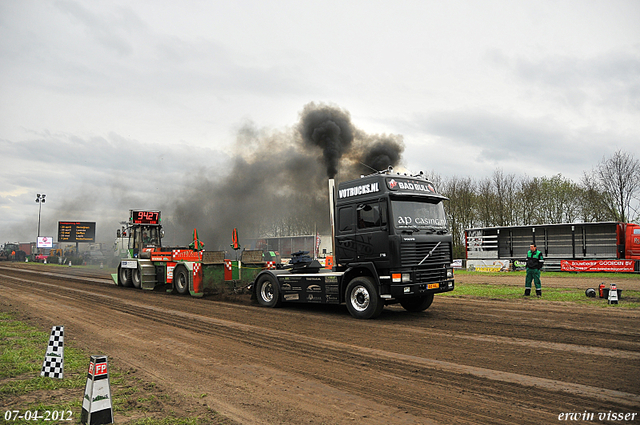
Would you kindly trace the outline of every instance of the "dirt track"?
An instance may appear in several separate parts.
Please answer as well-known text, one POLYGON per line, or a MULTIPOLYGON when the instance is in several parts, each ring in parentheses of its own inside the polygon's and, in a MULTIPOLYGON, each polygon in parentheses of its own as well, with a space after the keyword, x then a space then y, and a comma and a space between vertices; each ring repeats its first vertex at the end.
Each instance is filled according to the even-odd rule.
MULTIPOLYGON (((243 302, 230 303, 121 288, 105 283, 82 282, 0 268, 1 310, 20 311, 45 329, 64 324, 67 337, 93 354, 105 354, 120 367, 133 369, 168 392, 183 396, 185 411, 204 412, 208 407, 233 421, 249 424, 272 423, 356 423, 379 424, 482 423, 557 423, 559 413, 582 412, 600 412, 640 413, 640 311, 617 308, 597 308, 529 299, 510 301, 477 300, 437 296, 431 308, 422 314, 408 314, 399 307, 387 307, 376 321, 353 320, 344 307, 302 306, 266 309, 243 302)), ((567 280, 562 283, 574 288, 577 283, 567 280)), ((586 287, 597 287, 598 280, 586 287)))

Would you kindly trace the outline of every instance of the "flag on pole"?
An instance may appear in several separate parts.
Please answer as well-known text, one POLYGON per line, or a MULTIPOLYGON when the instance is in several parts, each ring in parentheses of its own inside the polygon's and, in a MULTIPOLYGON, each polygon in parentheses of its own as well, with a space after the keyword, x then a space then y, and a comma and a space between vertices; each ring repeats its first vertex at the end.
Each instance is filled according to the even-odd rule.
POLYGON ((240 245, 238 239, 238 233, 237 228, 234 228, 232 234, 232 246, 234 250, 236 250, 240 249, 240 245))

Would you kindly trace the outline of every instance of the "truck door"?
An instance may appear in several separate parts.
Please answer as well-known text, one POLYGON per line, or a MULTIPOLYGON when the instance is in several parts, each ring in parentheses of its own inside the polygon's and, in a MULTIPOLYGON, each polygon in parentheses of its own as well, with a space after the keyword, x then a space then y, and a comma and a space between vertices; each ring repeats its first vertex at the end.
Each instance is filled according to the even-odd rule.
POLYGON ((356 249, 357 261, 388 261, 389 249, 389 236, 386 201, 383 199, 359 203, 356 208, 356 249))
POLYGON ((337 219, 336 228, 335 244, 336 253, 334 253, 336 263, 346 263, 356 261, 355 221, 355 209, 354 205, 348 205, 337 208, 336 219, 337 219))

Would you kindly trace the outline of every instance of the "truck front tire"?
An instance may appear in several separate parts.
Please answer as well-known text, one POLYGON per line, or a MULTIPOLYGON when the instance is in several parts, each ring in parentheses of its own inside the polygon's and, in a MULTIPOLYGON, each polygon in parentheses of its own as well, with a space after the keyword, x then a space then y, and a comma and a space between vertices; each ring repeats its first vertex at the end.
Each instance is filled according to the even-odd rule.
POLYGON ((426 295, 422 297, 410 298, 400 301, 400 303, 404 309, 410 312, 421 312, 429 308, 432 303, 434 298, 434 294, 432 293, 426 295))
POLYGON ((263 275, 256 281, 256 297, 259 304, 266 307, 278 307, 281 303, 278 284, 272 276, 268 275, 263 275))
POLYGON ((346 291, 346 299, 347 309, 353 317, 360 319, 367 319, 374 318, 380 315, 384 307, 384 302, 379 297, 376 289, 371 279, 365 276, 361 276, 353 279, 349 284, 346 291))

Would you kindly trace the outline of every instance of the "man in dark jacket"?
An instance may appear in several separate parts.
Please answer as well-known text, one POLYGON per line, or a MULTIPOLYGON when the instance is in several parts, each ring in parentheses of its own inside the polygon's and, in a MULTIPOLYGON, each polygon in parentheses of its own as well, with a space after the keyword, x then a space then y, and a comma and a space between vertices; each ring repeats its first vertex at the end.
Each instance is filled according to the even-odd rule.
POLYGON ((537 248, 535 244, 531 244, 530 249, 527 254, 526 269, 525 292, 524 296, 529 296, 531 292, 531 283, 533 279, 536 289, 536 294, 539 298, 541 295, 541 290, 540 271, 545 263, 541 252, 537 248))

